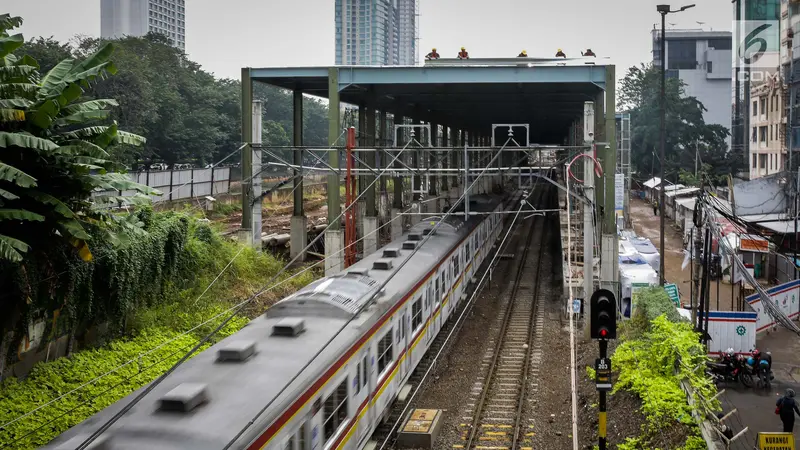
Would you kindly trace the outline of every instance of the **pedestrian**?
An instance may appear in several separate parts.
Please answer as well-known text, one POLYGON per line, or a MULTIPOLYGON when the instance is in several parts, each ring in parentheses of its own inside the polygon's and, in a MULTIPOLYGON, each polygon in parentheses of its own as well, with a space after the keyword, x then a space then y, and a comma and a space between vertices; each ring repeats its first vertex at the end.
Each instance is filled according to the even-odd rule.
POLYGON ((795 393, 793 389, 789 388, 783 397, 779 398, 776 404, 776 408, 775 413, 779 415, 783 425, 783 432, 792 434, 795 420, 795 412, 800 416, 800 411, 794 398, 795 397, 795 393))
POLYGON ((653 208, 654 216, 658 216, 658 203, 656 202, 653 203, 653 208))

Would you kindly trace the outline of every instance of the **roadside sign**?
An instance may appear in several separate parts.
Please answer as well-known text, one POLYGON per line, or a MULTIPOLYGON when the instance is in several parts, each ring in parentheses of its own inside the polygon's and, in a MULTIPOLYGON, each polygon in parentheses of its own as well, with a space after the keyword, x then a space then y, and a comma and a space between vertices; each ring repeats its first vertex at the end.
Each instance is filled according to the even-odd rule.
POLYGON ((610 358, 599 358, 595 360, 596 389, 599 391, 611 391, 612 387, 611 380, 611 362, 610 358))
POLYGON ((680 298, 678 288, 676 284, 672 283, 664 284, 664 288, 671 301, 677 305, 680 305, 680 298))
POLYGON ((758 446, 759 450, 795 450, 795 445, 793 433, 765 432, 758 432, 758 446))
POLYGON ((579 299, 573 299, 572 309, 574 314, 579 314, 581 310, 581 300, 579 299))

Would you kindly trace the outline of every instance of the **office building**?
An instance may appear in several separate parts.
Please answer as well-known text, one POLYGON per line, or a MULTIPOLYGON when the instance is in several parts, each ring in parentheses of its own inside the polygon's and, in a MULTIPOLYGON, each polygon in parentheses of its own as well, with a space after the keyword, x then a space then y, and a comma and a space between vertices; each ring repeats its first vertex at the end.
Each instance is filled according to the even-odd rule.
POLYGON ((101 38, 119 38, 125 36, 143 36, 150 32, 156 32, 166 35, 175 47, 185 50, 185 0, 101 0, 101 38))
POLYGON ((418 38, 419 34, 418 21, 418 0, 335 0, 335 64, 340 65, 415 65, 418 59, 418 38))
MULTIPOLYGON (((696 97, 707 110, 704 114, 704 119, 707 124, 719 124, 730 130, 731 126, 732 70, 732 33, 728 31, 714 31, 667 29, 665 37, 666 49, 666 76, 680 78, 685 84, 684 90, 687 97, 696 97)), ((661 49, 660 30, 655 28, 652 32, 653 48, 653 63, 655 67, 660 68, 661 49)), ((730 137, 727 142, 730 146, 730 137)))

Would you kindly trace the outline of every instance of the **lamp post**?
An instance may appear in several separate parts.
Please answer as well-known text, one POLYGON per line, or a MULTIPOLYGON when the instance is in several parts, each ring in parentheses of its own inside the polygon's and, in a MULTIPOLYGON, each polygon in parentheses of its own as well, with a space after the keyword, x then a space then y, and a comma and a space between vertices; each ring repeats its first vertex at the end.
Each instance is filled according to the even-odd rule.
POLYGON ((657 10, 661 15, 661 33, 660 40, 661 52, 660 56, 661 70, 660 105, 660 180, 659 206, 660 214, 660 255, 659 282, 662 287, 665 283, 665 218, 664 214, 665 194, 665 150, 666 128, 665 120, 666 110, 666 96, 665 92, 666 74, 666 62, 665 27, 666 23, 665 19, 667 14, 684 11, 696 5, 692 4, 680 8, 679 10, 672 11, 669 5, 657 5, 657 10))

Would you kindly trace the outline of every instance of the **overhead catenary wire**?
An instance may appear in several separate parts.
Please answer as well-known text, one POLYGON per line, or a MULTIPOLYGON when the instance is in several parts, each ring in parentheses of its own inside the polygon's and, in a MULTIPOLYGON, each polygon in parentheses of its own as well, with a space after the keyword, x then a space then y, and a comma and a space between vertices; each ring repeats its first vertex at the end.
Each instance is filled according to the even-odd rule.
MULTIPOLYGON (((143 358, 148 356, 167 345, 173 342, 235 310, 245 302, 241 302, 217 314, 203 322, 191 328, 145 352, 92 379, 69 391, 0 426, 0 432, 6 430, 7 427, 53 404, 114 373, 129 365, 136 363, 143 358)), ((333 257, 345 251, 345 247, 333 253, 327 257, 308 266, 289 277, 278 282, 269 287, 265 292, 269 291, 291 281, 291 280, 316 267, 324 263, 327 258, 333 257)), ((393 221, 399 219, 400 215, 391 219, 373 231, 364 235, 349 245, 355 245, 362 240, 371 235, 377 233, 383 228, 390 225, 393 221)), ((102 392, 91 399, 98 398, 104 394, 102 392)), ((43 423, 39 428, 48 424, 53 420, 43 423)), ((165 358, 158 362, 164 362, 165 358)), ((168 357, 174 354, 173 351, 168 357)))
MULTIPOLYGON (((393 425, 387 436, 377 450, 383 450, 394 432, 404 418, 414 399, 430 373, 434 367, 435 363, 439 358, 450 340, 460 329, 464 322, 463 319, 473 306, 477 296, 485 286, 483 284, 487 277, 496 265, 497 257, 501 255, 510 243, 506 244, 507 239, 525 205, 530 203, 523 199, 520 203, 519 207, 515 212, 511 222, 493 257, 476 286, 458 318, 457 318, 453 328, 448 334, 436 355, 433 357, 432 362, 418 383, 414 391, 410 396, 405 407, 402 411, 398 419, 393 425)), ((539 182, 538 177, 530 191, 533 191, 539 182)))
MULTIPOLYGON (((189 358, 233 319, 244 306, 260 296, 265 290, 267 285, 271 284, 285 271, 320 239, 331 226, 339 221, 349 209, 353 207, 356 203, 354 203, 348 206, 320 233, 302 250, 288 263, 281 269, 267 282, 263 288, 252 295, 245 301, 230 315, 218 326, 207 335, 194 347, 188 352, 169 369, 157 379, 150 384, 128 404, 101 426, 84 441, 82 442, 76 450, 84 450, 104 432, 124 415, 136 404, 140 401, 189 358)), ((359 200, 366 192, 369 188, 377 182, 379 178, 377 177, 364 190, 355 200, 359 200)), ((410 142, 394 157, 398 159, 411 142, 410 142)))
MULTIPOLYGON (((446 218, 450 216, 460 202, 468 193, 481 177, 483 175, 483 171, 469 186, 465 186, 464 192, 454 204, 434 226, 429 234, 424 237, 411 253, 397 268, 394 273, 385 280, 374 289, 370 299, 363 304, 337 331, 287 383, 282 388, 228 443, 222 450, 228 450, 241 436, 285 391, 302 373, 342 332, 383 289, 388 282, 408 263, 416 252, 423 247, 425 243, 434 235, 436 230, 444 223, 446 218)), ((507 144, 514 140, 511 137, 501 148, 487 166, 491 164, 502 152, 507 144)), ((367 189, 379 179, 377 177, 366 189, 367 189)), ((395 156, 395 159, 399 157, 402 151, 395 156)), ((403 149, 407 148, 408 144, 403 149)))

